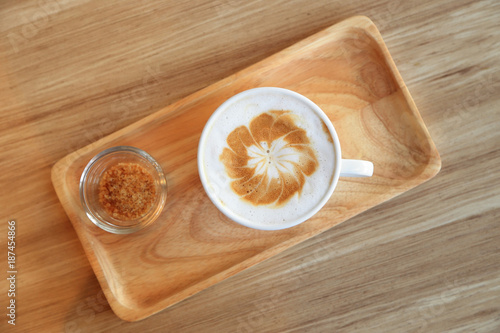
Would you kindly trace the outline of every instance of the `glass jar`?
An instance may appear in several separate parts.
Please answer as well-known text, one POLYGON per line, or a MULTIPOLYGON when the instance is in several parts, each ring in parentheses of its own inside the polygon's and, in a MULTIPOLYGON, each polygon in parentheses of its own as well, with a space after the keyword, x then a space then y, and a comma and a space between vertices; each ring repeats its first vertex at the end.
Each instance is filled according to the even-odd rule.
MULTIPOLYGON (((81 177, 79 186, 81 202, 88 218, 96 225, 106 231, 117 234, 128 234, 139 230, 153 223, 159 216, 165 204, 167 195, 167 183, 162 168, 149 154, 142 150, 131 146, 118 146, 104 150, 91 159, 85 168, 81 177), (108 201, 107 210, 103 202, 103 186, 101 182, 105 174, 112 168, 118 166, 131 166, 137 170, 141 170, 142 174, 149 174, 148 179, 148 186, 155 189, 154 194, 150 199, 150 204, 144 213, 139 216, 130 218, 117 217, 117 213, 111 214, 108 201)), ((128 177, 134 177, 133 173, 128 177)), ((136 193, 140 196, 142 193, 136 193)))

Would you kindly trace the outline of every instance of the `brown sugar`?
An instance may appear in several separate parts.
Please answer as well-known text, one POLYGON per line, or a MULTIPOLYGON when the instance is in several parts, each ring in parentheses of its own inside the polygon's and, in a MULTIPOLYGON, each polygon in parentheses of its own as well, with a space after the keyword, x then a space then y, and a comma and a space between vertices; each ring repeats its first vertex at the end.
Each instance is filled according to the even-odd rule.
POLYGON ((107 213, 116 219, 125 220, 130 220, 137 219, 143 216, 148 212, 155 200, 156 194, 155 182, 151 174, 145 168, 138 164, 134 163, 120 163, 111 167, 104 172, 99 184, 99 201, 107 213))

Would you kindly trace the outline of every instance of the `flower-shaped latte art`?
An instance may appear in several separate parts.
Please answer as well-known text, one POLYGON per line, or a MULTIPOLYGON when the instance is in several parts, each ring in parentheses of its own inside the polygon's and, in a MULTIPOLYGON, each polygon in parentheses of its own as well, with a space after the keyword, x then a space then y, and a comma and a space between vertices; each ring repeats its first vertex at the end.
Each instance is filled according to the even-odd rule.
POLYGON ((241 126, 233 130, 226 139, 229 148, 225 147, 219 159, 224 163, 227 174, 233 179, 231 186, 232 190, 241 197, 255 205, 272 205, 279 206, 285 203, 296 193, 300 193, 306 181, 306 177, 312 175, 318 167, 318 161, 305 131, 297 126, 294 121, 294 115, 288 111, 270 111, 261 114, 253 119, 248 126, 241 126))

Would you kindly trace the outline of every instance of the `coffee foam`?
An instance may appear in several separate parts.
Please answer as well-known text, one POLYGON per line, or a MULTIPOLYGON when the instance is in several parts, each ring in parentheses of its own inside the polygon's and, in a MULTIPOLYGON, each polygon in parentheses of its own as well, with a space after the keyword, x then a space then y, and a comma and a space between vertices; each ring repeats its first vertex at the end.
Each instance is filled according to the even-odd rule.
POLYGON ((333 178, 335 162, 335 152, 330 133, 323 121, 310 106, 300 99, 277 91, 248 95, 234 100, 218 113, 207 133, 201 157, 203 169, 207 182, 207 189, 218 201, 235 215, 254 224, 264 226, 278 226, 308 215, 327 194, 333 178))

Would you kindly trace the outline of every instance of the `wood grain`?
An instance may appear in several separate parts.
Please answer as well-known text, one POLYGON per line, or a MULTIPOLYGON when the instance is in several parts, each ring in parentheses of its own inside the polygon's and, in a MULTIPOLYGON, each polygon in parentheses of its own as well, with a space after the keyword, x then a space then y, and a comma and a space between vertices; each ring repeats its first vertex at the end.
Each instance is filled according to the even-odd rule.
POLYGON ((314 35, 269 58, 181 100, 150 116, 65 157, 52 168, 52 178, 56 191, 82 242, 86 252, 113 310, 123 319, 130 321, 142 319, 264 260, 269 258, 302 241, 322 232, 363 211, 410 189, 434 176, 441 167, 439 156, 414 104, 374 24, 367 17, 353 17, 314 35), (319 214, 297 227, 274 232, 254 230, 233 223, 222 215, 204 193, 197 171, 196 155, 201 132, 213 111, 233 94, 259 86, 277 86, 297 91, 317 103, 332 121, 343 141, 343 157, 371 160, 375 166, 374 177, 363 179, 341 179, 335 193, 319 214), (81 174, 90 159, 104 149, 120 145, 136 146, 152 154, 166 173, 169 186, 168 203, 155 225, 143 231, 128 236, 109 234, 99 229, 88 220, 80 203, 79 182, 81 174))
MULTIPOLYGON (((7 233, 5 221, 16 218, 19 228, 17 254, 19 265, 17 330, 29 332, 201 332, 404 332, 496 332, 499 328, 499 299, 500 247, 498 179, 500 172, 499 132, 500 81, 498 59, 500 4, 496 1, 322 1, 178 1, 174 2, 116 1, 57 1, 22 1, 7 0, 0 2, 0 190, 0 233, 7 233), (441 155, 443 167, 434 179, 327 231, 143 321, 128 323, 119 319, 109 307, 72 226, 58 200, 50 180, 50 169, 60 158, 291 45, 343 19, 358 14, 369 16, 377 25, 441 155), (16 51, 8 37, 21 36, 16 51), (112 121, 101 124, 103 115, 112 121)), ((10 331, 11 327, 2 319, 0 331, 10 331)), ((0 279, 0 289, 7 290, 6 279, 0 279)), ((0 296, 0 304, 6 306, 7 297, 0 296)), ((6 238, 0 238, 2 249, 6 238)))

